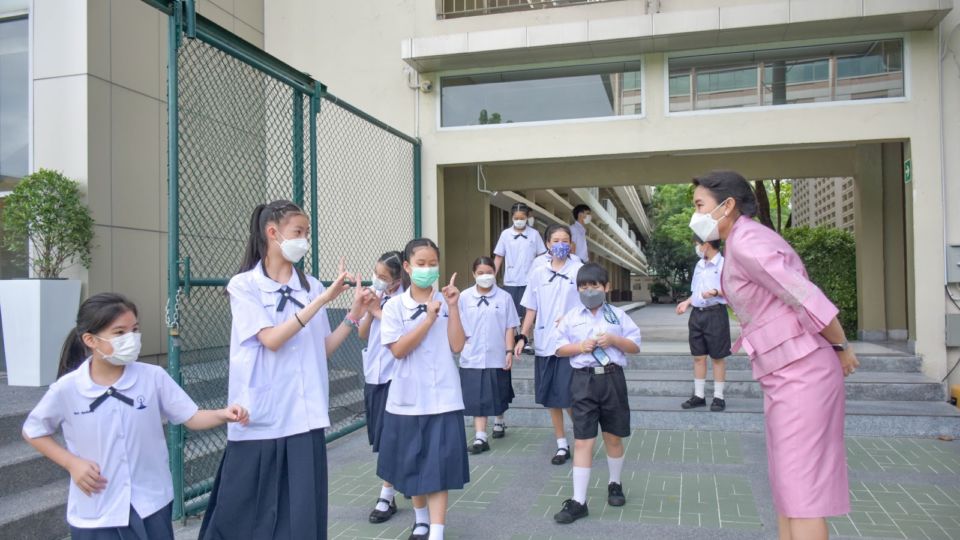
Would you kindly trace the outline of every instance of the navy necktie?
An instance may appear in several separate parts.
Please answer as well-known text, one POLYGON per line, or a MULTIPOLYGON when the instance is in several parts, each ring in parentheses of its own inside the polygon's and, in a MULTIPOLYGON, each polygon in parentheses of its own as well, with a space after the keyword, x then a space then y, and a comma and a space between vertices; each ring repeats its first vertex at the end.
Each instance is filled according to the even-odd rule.
POLYGON ((522 233, 514 235, 514 239, 518 239, 518 238, 522 237, 525 239, 527 239, 527 237, 525 234, 522 233))
POLYGON ((417 308, 413 315, 411 316, 411 320, 416 320, 419 316, 427 311, 427 306, 424 304, 420 304, 417 308))
POLYGON ((382 309, 387 301, 390 299, 390 296, 383 296, 385 297, 381 300, 380 307, 382 309))
POLYGON ((568 276, 558 272, 551 270, 552 274, 553 274, 549 280, 549 282, 553 282, 555 278, 560 277, 566 280, 569 280, 568 276))
POLYGON ((91 413, 110 397, 113 397, 132 407, 134 403, 134 400, 124 395, 111 386, 100 396, 93 401, 90 406, 91 413))
POLYGON ((478 307, 481 305, 489 305, 489 303, 486 296, 481 296, 477 306, 478 307))
POLYGON ((277 306, 277 312, 282 312, 286 305, 287 301, 289 301, 301 308, 306 307, 302 303, 292 296, 292 290, 289 286, 285 286, 278 291, 281 296, 281 298, 277 306))

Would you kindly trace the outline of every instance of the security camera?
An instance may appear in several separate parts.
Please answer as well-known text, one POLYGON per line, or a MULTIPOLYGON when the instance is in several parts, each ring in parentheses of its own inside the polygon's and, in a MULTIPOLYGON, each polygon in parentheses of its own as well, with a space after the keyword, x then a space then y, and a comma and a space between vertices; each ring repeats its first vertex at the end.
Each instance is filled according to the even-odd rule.
POLYGON ((420 90, 424 93, 429 93, 433 90, 433 85, 432 81, 428 80, 423 80, 420 84, 420 90))

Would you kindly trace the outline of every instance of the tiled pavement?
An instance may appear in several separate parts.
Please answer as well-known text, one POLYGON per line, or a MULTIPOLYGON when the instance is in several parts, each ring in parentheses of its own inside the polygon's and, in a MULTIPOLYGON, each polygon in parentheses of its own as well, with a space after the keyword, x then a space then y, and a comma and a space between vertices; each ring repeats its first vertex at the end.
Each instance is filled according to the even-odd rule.
MULTIPOLYGON (((628 504, 620 508, 606 506, 606 464, 602 447, 597 449, 589 496, 590 516, 569 526, 556 525, 551 517, 571 493, 570 464, 560 467, 549 464, 554 442, 548 428, 508 428, 508 437, 490 442, 493 450, 471 459, 471 481, 464 490, 450 492, 447 537, 463 539, 661 538, 762 539, 776 538, 776 521, 767 484, 763 435, 748 433, 637 430, 625 441, 627 459, 623 481, 628 504)), ((960 539, 960 442, 912 439, 884 439, 860 437, 847 439, 853 512, 830 520, 833 538, 960 539)), ((370 452, 362 431, 334 442, 329 449, 330 483, 330 538, 406 539, 413 519, 409 501, 400 500, 400 511, 388 524, 370 525, 365 518, 379 493, 379 482, 375 475, 375 455, 370 452)), ((179 531, 176 538, 195 538, 195 520, 179 531)))

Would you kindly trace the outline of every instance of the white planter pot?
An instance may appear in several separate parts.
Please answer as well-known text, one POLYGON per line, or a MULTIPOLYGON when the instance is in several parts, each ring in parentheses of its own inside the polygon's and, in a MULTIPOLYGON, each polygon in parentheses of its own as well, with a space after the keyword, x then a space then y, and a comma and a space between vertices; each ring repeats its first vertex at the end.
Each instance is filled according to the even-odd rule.
POLYGON ((61 349, 66 335, 74 327, 80 299, 81 285, 80 280, 58 280, 18 279, 14 280, 0 280, 0 312, 2 319, 5 359, 7 368, 8 384, 12 386, 47 386, 56 379, 61 349))

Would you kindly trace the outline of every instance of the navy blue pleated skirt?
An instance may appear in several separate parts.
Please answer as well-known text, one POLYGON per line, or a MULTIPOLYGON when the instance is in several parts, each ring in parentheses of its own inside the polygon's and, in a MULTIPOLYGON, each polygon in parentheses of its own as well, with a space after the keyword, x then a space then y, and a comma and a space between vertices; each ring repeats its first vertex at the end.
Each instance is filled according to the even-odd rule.
POLYGON ((573 371, 568 357, 551 356, 547 357, 535 356, 535 402, 549 408, 568 408, 572 406, 572 400, 570 390, 570 386, 573 371))
POLYGON ((239 538, 254 540, 304 540, 327 539, 328 484, 325 435, 323 428, 278 439, 247 441, 228 441, 216 478, 199 534, 200 540, 234 540, 239 538))
POLYGON ((463 411, 453 411, 443 414, 415 416, 397 415, 385 411, 378 455, 377 476, 394 485, 397 490, 407 496, 417 496, 455 489, 462 489, 469 480, 469 467, 467 453, 463 411))
POLYGON ((514 397, 511 372, 500 368, 475 369, 471 368, 460 368, 460 375, 463 399, 465 407, 464 416, 500 416, 507 410, 514 397))
POLYGON ((141 518, 131 505, 128 527, 83 528, 70 527, 71 540, 173 540, 174 536, 172 524, 172 502, 146 518, 141 518))
POLYGON ((371 384, 365 383, 364 388, 364 395, 366 426, 369 444, 373 446, 373 452, 378 452, 380 443, 380 435, 382 428, 382 420, 386 405, 390 383, 389 382, 382 384, 371 384))

